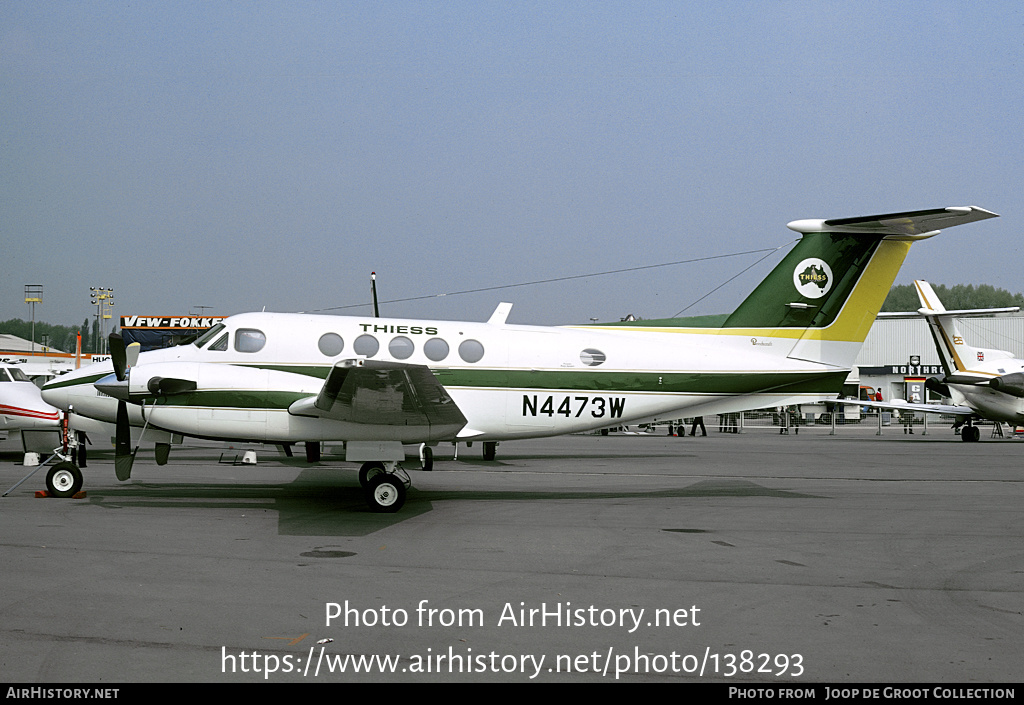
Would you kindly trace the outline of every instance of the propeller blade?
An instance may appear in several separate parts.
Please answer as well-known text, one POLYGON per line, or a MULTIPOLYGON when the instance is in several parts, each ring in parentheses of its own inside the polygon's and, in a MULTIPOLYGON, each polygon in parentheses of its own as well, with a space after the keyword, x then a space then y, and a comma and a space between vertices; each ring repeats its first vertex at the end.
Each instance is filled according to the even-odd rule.
POLYGON ((136 366, 141 349, 141 344, 137 342, 134 342, 126 347, 126 360, 128 368, 136 366))
POLYGON ((122 336, 116 333, 110 333, 108 341, 115 376, 118 381, 122 381, 126 378, 127 360, 127 354, 125 345, 122 336))
POLYGON ((129 479, 134 459, 134 454, 131 449, 130 426, 126 401, 118 401, 115 434, 115 472, 118 480, 123 481, 129 479))
POLYGON ((134 452, 130 452, 127 456, 115 456, 115 473, 119 481, 127 481, 130 477, 131 471, 135 456, 134 452))

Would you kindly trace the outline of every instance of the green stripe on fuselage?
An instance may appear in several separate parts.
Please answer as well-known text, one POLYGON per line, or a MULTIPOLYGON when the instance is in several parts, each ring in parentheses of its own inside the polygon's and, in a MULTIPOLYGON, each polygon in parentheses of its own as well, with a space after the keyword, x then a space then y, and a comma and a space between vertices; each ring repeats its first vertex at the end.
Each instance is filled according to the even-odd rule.
POLYGON ((252 409, 286 409, 297 400, 308 398, 311 394, 305 393, 265 390, 215 390, 205 391, 199 390, 163 397, 147 398, 145 403, 165 406, 252 409))
POLYGON ((467 369, 434 369, 435 376, 446 387, 492 388, 554 390, 578 390, 584 392, 623 392, 669 394, 742 394, 772 391, 832 394, 839 393, 848 373, 844 371, 818 373, 811 377, 807 372, 786 373, 684 372, 605 372, 558 370, 554 371, 467 369))
MULTIPOLYGON (((433 371, 439 382, 447 388, 468 388, 494 390, 562 390, 598 393, 635 393, 703 395, 734 395, 760 393, 780 393, 834 395, 840 391, 847 376, 845 371, 820 373, 809 378, 807 373, 699 373, 695 372, 663 373, 645 372, 543 371, 476 368, 472 369, 439 369, 433 371)), ((203 390, 149 400, 145 403, 174 406, 285 409, 298 400, 312 396, 307 393, 259 390, 203 390)))

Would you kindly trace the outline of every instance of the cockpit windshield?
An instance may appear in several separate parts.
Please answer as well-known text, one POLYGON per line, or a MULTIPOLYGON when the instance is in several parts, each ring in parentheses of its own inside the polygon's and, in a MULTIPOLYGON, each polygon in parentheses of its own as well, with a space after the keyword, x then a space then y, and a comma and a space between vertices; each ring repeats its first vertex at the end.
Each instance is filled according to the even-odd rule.
POLYGON ((13 367, 0 368, 0 383, 5 382, 29 382, 31 381, 21 369, 13 367))
POLYGON ((225 325, 222 323, 218 323, 203 334, 194 343, 197 348, 202 348, 211 340, 215 338, 221 331, 225 329, 225 325))

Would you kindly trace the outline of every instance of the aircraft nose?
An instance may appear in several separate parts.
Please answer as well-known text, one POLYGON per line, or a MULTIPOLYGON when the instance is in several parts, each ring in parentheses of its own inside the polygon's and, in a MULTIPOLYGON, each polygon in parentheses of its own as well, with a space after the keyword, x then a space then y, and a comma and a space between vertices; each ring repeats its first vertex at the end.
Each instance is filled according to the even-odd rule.
POLYGON ((91 382, 92 376, 81 372, 73 372, 55 378, 46 383, 42 388, 41 393, 43 400, 48 404, 64 411, 68 411, 71 406, 77 407, 81 402, 96 398, 96 392, 91 382))
POLYGON ((42 399, 50 406, 67 411, 68 406, 68 393, 67 388, 56 386, 51 383, 47 383, 41 390, 42 399))

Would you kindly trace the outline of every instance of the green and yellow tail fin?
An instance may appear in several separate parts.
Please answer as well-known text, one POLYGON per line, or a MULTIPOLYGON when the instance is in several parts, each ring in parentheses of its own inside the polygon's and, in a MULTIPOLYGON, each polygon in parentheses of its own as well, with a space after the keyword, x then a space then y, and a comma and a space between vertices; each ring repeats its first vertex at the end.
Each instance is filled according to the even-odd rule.
POLYGON ((793 249, 722 324, 723 329, 759 329, 777 332, 806 329, 809 337, 817 340, 863 342, 890 289, 912 243, 936 235, 941 229, 994 217, 994 213, 971 206, 827 220, 802 220, 789 223, 789 228, 803 235, 793 249))

